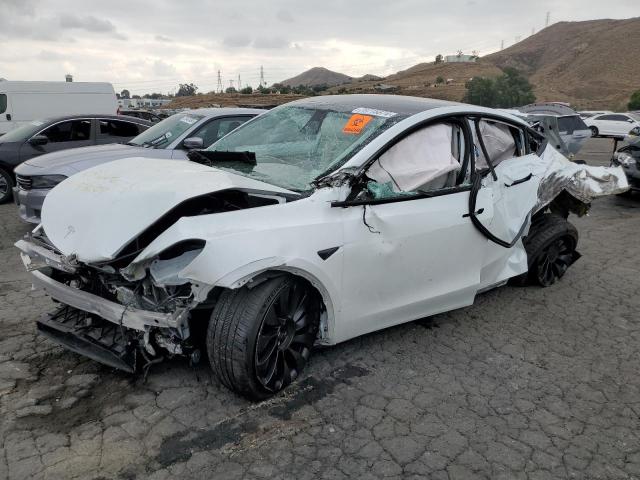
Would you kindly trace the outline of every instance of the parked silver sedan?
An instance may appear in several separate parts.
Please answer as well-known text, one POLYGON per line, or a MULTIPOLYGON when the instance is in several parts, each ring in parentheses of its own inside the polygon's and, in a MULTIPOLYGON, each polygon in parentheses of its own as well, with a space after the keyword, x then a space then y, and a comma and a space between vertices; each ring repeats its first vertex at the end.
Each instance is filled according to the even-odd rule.
POLYGON ((146 157, 187 160, 186 153, 192 149, 206 148, 248 120, 265 111, 264 110, 240 108, 210 108, 185 111, 174 115, 158 123, 126 143, 94 146, 61 151, 43 155, 25 162, 15 169, 17 185, 13 190, 15 203, 18 207, 20 217, 26 222, 39 223, 42 205, 48 192, 59 183, 71 175, 103 163, 130 157, 146 157))

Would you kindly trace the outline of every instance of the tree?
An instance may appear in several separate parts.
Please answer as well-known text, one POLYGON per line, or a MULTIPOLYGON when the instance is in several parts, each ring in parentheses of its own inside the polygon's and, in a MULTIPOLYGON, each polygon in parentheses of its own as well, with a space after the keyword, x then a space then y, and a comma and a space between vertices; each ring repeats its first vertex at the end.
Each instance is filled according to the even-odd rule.
POLYGON ((127 89, 123 89, 120 94, 121 98, 125 99, 129 99, 130 97, 130 93, 127 89))
POLYGON ((253 93, 253 89, 251 86, 247 86, 243 88, 240 91, 241 94, 251 94, 253 93))
POLYGON ((440 54, 438 54, 435 58, 435 64, 438 64, 443 62, 443 56, 440 54))
POLYGON ((494 108, 510 108, 525 105, 535 102, 535 97, 531 85, 526 78, 521 75, 517 70, 508 67, 503 70, 503 75, 495 79, 479 77, 475 77, 466 84, 467 91, 463 99, 464 102, 494 108))
POLYGON ((180 84, 177 92, 175 96, 177 97, 186 96, 191 96, 195 95, 198 89, 199 88, 192 83, 188 84, 180 84))
POLYGON ((130 98, 135 99, 141 99, 141 96, 139 95, 134 95, 130 98))
POLYGON ((437 83, 435 84, 440 84, 445 83, 445 81, 443 77, 442 76, 438 76, 435 81, 437 83))
POLYGON ((233 87, 228 87, 224 92, 228 94, 237 93, 237 90, 233 87))
POLYGON ((628 104, 628 109, 631 110, 640 110, 640 90, 636 90, 631 96, 630 100, 628 104))
POLYGON ((143 98, 154 99, 161 99, 165 96, 161 93, 150 93, 152 94, 147 94, 143 95, 143 98))

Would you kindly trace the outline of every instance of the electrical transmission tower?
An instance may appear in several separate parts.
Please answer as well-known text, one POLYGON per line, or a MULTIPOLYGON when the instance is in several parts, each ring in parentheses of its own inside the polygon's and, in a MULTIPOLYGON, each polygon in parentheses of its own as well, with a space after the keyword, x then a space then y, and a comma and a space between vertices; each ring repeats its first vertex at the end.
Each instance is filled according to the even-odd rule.
POLYGON ((260 87, 265 87, 266 85, 263 66, 261 66, 260 69, 260 87))
POLYGON ((234 88, 234 84, 233 86, 234 80, 232 79, 230 80, 229 81, 229 88, 232 89, 234 88))
POLYGON ((222 81, 221 72, 222 71, 218 70, 217 75, 217 91, 218 93, 222 93, 223 89, 223 85, 222 81))
POLYGON ((241 85, 241 78, 240 74, 238 74, 237 83, 237 87, 238 91, 242 88, 241 85))

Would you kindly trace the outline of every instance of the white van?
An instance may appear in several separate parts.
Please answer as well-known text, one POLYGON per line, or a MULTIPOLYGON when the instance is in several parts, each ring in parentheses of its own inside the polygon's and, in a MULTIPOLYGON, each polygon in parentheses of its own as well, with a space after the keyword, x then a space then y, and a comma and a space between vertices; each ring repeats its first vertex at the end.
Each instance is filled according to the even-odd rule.
POLYGON ((31 121, 49 117, 82 114, 108 114, 113 115, 117 113, 117 102, 115 92, 112 85, 108 83, 90 82, 52 82, 30 81, 6 81, 0 81, 0 135, 31 121))

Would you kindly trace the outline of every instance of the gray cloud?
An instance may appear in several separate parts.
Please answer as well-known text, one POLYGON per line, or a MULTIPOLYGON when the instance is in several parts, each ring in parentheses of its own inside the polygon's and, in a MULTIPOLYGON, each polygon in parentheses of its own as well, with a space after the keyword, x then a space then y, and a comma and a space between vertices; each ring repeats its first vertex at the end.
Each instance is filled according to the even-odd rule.
POLYGON ((162 77, 173 76, 177 74, 177 70, 174 65, 171 64, 162 60, 156 60, 153 65, 153 69, 152 70, 155 75, 162 77))
POLYGON ((232 35, 224 38, 222 42, 224 46, 231 48, 236 48, 245 47, 249 46, 251 42, 251 38, 245 35, 242 34, 238 35, 232 35))
POLYGON ((159 35, 161 34, 155 35, 155 41, 166 42, 172 42, 172 40, 171 38, 164 35, 159 35))
POLYGON ((67 60, 68 57, 57 52, 48 50, 41 50, 36 56, 37 60, 46 61, 58 62, 62 61, 67 60))
POLYGON ((254 48, 263 49, 280 49, 287 48, 291 45, 289 41, 279 36, 273 37, 257 37, 253 44, 254 48))
POLYGON ((293 23, 294 19, 291 13, 287 10, 279 9, 276 15, 277 19, 285 23, 293 23))
POLYGON ((60 25, 63 29, 76 29, 83 30, 94 33, 107 33, 116 38, 124 40, 127 37, 117 31, 115 26, 111 21, 100 19, 92 15, 80 16, 72 14, 62 14, 59 19, 60 25))

